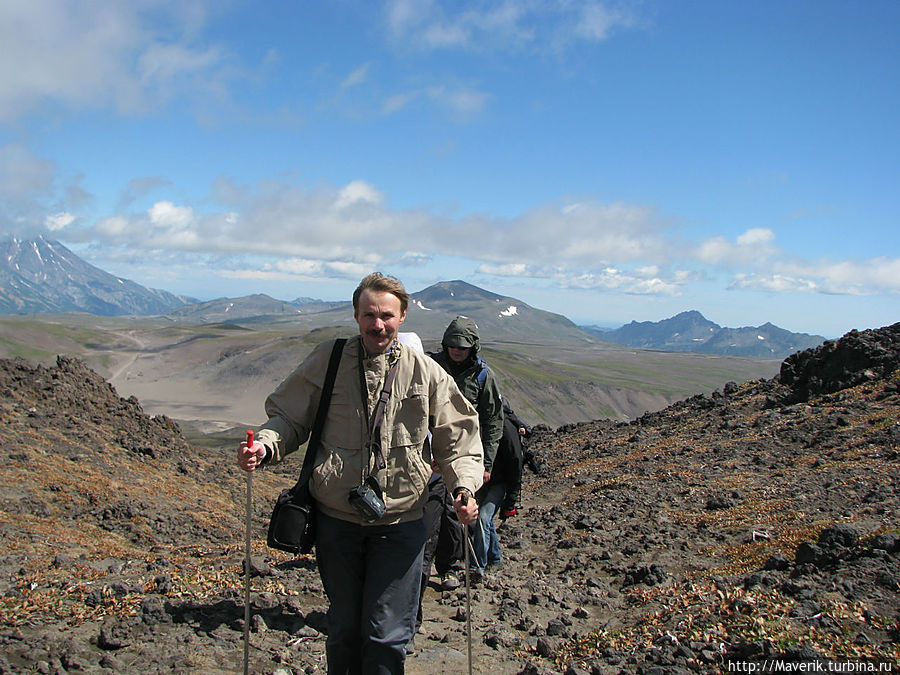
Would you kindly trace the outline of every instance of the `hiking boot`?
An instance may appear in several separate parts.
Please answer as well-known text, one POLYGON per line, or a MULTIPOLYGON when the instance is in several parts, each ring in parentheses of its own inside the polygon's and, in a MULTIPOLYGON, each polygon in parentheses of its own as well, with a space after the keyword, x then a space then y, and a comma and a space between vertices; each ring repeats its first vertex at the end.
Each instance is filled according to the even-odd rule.
POLYGON ((415 635, 413 635, 407 643, 405 649, 407 655, 411 655, 416 652, 415 635))
POLYGON ((457 589, 460 585, 460 581, 457 575, 454 572, 450 571, 441 576, 440 586, 442 590, 449 591, 457 589))

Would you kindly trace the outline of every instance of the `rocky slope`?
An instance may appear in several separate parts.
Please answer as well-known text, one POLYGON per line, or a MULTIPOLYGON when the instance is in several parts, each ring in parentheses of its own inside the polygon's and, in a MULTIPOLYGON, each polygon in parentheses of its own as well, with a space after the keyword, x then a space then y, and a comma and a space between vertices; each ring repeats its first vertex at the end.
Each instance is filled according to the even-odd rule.
MULTIPOLYGON (((626 423, 600 421, 537 431, 531 443, 544 468, 526 476, 521 514, 500 526, 506 564, 472 592, 474 672, 502 673, 632 673, 732 672, 737 665, 768 658, 805 663, 813 659, 900 659, 900 453, 900 324, 876 331, 857 332, 785 360, 779 378, 733 384, 626 423)), ((0 361, 0 435, 7 457, 0 480, 0 673, 242 673, 244 478, 233 465, 233 448, 214 450, 188 446, 172 420, 144 415, 137 400, 120 398, 106 382, 78 361, 62 359, 50 369, 18 361, 0 361)), ((251 673, 324 673, 325 600, 312 557, 293 558, 264 548, 263 534, 272 500, 298 467, 289 465, 254 478, 251 673)), ((466 673, 465 592, 440 592, 435 584, 426 592, 425 623, 407 667, 408 673, 466 673)))

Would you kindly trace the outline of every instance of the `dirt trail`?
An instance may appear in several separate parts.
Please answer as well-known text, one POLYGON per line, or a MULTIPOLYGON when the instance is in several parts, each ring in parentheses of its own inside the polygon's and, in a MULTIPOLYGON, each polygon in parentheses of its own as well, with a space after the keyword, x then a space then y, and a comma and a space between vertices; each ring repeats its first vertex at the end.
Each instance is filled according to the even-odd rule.
POLYGON ((124 361, 118 365, 112 373, 107 379, 112 385, 118 389, 122 384, 122 380, 127 379, 127 372, 139 357, 143 354, 147 344, 143 339, 139 338, 136 331, 127 331, 120 333, 116 333, 121 337, 129 340, 135 344, 134 350, 119 350, 118 352, 127 357, 124 361))

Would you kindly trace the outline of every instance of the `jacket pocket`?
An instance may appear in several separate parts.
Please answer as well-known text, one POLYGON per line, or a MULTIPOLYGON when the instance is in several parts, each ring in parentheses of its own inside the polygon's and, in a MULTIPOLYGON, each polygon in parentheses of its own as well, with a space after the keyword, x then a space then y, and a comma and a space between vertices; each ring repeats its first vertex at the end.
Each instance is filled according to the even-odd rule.
POLYGON ((426 439, 428 430, 428 400, 427 393, 424 387, 420 385, 414 385, 407 390, 406 394, 393 408, 391 419, 390 436, 388 440, 389 447, 410 446, 420 447, 426 439))
POLYGON ((362 480, 362 450, 337 447, 322 447, 319 452, 324 458, 314 466, 311 478, 311 494, 319 501, 339 511, 347 511, 348 497, 350 490, 359 485, 362 480))
POLYGON ((383 473, 386 477, 386 483, 382 486, 384 490, 386 506, 393 511, 406 511, 414 507, 426 490, 427 483, 432 473, 431 467, 423 457, 423 445, 392 447, 386 458, 387 470, 383 473))
POLYGON ((336 448, 353 448, 361 445, 365 442, 362 433, 361 412, 358 405, 344 398, 333 397, 329 405, 328 416, 322 432, 322 443, 326 446, 336 448))

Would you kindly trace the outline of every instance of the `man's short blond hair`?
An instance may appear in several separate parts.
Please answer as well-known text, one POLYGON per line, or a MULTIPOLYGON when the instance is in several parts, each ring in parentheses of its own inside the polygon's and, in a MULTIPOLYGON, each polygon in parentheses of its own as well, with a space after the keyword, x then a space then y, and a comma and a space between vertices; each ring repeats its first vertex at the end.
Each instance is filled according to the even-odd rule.
POLYGON ((409 295, 406 291, 402 283, 395 277, 377 272, 373 272, 362 279, 352 296, 354 312, 358 312, 359 299, 363 291, 368 290, 376 292, 385 292, 393 294, 400 300, 401 312, 405 313, 407 311, 409 295))

